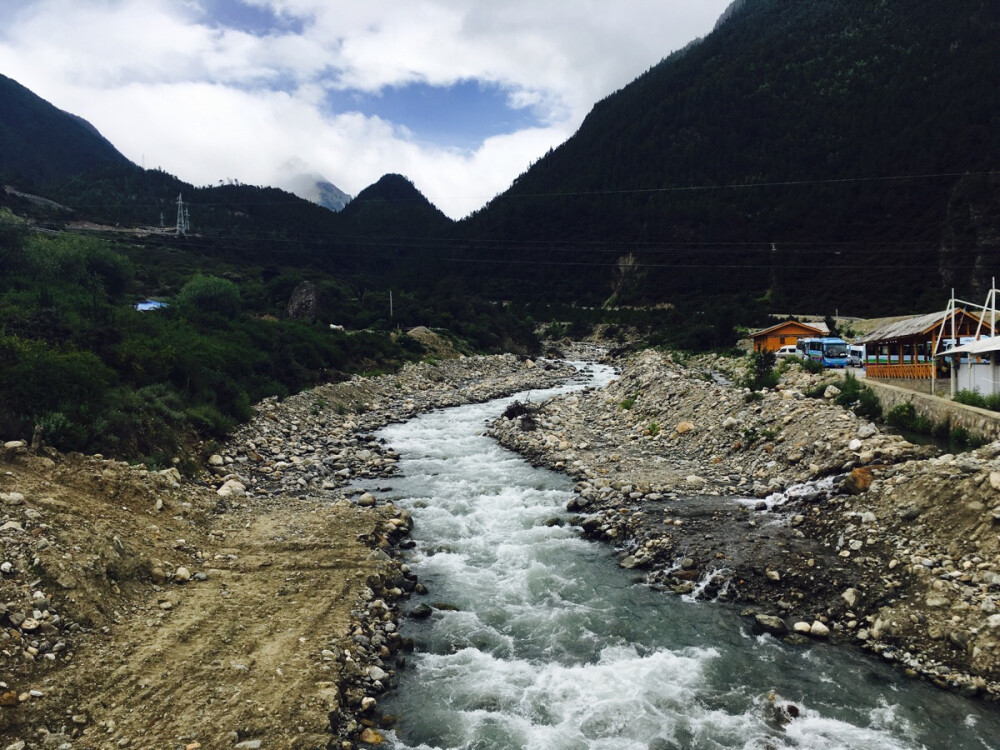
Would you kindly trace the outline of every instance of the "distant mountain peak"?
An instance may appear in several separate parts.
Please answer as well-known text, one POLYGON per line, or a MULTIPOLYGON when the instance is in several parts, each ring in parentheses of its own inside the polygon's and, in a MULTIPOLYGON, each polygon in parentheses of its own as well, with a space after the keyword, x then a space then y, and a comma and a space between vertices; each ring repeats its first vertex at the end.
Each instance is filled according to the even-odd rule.
POLYGON ((356 198, 366 200, 401 201, 416 201, 430 203, 416 187, 412 181, 400 174, 390 173, 384 175, 376 182, 362 191, 356 198))
POLYGON ((278 186, 304 199, 326 208, 335 212, 341 211, 352 199, 350 195, 343 191, 324 176, 317 172, 310 170, 308 165, 301 159, 295 158, 288 161, 283 167, 278 182, 278 186))
POLYGON ((450 219, 427 199, 408 178, 398 174, 387 174, 360 192, 343 211, 344 216, 372 230, 384 233, 391 232, 422 231, 426 233, 438 231, 452 223, 450 219))

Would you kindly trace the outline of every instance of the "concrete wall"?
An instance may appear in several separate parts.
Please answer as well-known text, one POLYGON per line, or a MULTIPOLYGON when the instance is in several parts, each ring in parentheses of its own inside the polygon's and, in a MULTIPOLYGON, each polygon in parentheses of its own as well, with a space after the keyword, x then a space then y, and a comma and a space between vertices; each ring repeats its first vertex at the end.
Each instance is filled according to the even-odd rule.
MULTIPOLYGON (((993 440, 1000 439, 1000 413, 960 404, 947 399, 892 385, 880 380, 866 379, 862 382, 877 395, 886 414, 894 407, 905 402, 912 403, 917 413, 932 420, 936 424, 946 420, 951 428, 963 427, 971 433, 993 440)), ((929 391, 929 381, 927 387, 929 391)))
POLYGON ((865 378, 863 382, 866 386, 875 383, 884 384, 897 387, 903 390, 913 391, 919 393, 930 394, 932 383, 935 385, 935 395, 945 398, 950 400, 951 384, 950 379, 923 380, 909 379, 869 378, 865 378))

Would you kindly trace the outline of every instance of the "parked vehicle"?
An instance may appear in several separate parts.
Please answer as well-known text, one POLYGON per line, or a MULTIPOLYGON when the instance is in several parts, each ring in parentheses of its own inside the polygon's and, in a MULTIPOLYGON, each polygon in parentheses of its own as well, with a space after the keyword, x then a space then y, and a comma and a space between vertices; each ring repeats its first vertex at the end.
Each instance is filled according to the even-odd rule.
POLYGON ((775 355, 777 359, 783 359, 794 356, 799 356, 795 345, 785 345, 776 350, 775 355))
POLYGON ((866 362, 866 351, 864 345, 850 345, 848 349, 848 357, 850 365, 856 367, 863 367, 866 362))
POLYGON ((825 367, 831 368, 836 367, 846 367, 848 363, 848 343, 842 339, 834 337, 826 337, 822 338, 800 338, 796 345, 799 356, 819 362, 825 367))

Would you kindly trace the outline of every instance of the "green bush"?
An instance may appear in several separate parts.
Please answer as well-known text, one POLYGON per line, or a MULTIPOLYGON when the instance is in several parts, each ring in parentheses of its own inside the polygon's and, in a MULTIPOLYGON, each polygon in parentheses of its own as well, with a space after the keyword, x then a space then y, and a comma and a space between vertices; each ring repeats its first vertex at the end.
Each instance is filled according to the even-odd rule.
POLYGON ((957 451, 969 449, 974 449, 982 446, 989 442, 984 436, 970 432, 968 429, 958 426, 951 429, 947 436, 952 449, 957 451))
POLYGON ((976 391, 964 389, 959 391, 954 395, 953 400, 958 403, 980 408, 986 408, 986 400, 981 394, 976 391))
POLYGON ((931 434, 934 427, 933 421, 916 413, 916 409, 911 402, 905 402, 893 407, 886 416, 886 421, 896 428, 922 434, 931 434))
POLYGON ((793 356, 786 359, 785 362, 797 363, 807 372, 811 374, 817 374, 822 373, 825 369, 821 363, 808 357, 793 356))
POLYGON ((856 403, 853 408, 854 412, 859 416, 872 421, 878 420, 882 418, 883 411, 881 403, 876 394, 870 388, 863 388, 856 403))
POLYGON ((197 319, 207 315, 234 318, 239 314, 241 307, 241 299, 238 287, 231 281, 217 277, 198 275, 185 284, 176 297, 175 304, 178 310, 187 317, 197 319))
POLYGON ((748 358, 746 375, 740 380, 740 385, 754 391, 759 391, 765 388, 775 388, 780 380, 780 374, 774 370, 777 355, 772 351, 761 350, 752 352, 748 358))
POLYGON ((835 403, 852 410, 859 416, 872 420, 881 418, 882 412, 881 405, 876 395, 859 381, 852 373, 848 372, 839 387, 841 392, 835 399, 835 403))
POLYGON ((991 394, 984 396, 975 391, 964 389, 956 393, 953 400, 962 404, 994 411, 1000 411, 1000 394, 991 394))

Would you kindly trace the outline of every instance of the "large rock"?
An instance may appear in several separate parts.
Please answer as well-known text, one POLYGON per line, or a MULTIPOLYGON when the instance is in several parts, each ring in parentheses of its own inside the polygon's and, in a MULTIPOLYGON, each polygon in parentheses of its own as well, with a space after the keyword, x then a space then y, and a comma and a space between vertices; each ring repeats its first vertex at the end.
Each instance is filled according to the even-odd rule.
POLYGON ((755 618, 755 630, 759 632, 765 632, 780 637, 787 634, 788 630, 787 626, 783 619, 775 615, 758 614, 755 618))
POLYGON ((825 624, 817 620, 812 623, 810 627, 810 635, 819 638, 825 638, 829 636, 830 630, 825 624))
POLYGON ((290 318, 312 322, 316 320, 322 310, 322 306, 318 289, 314 283, 309 281, 303 281, 295 287, 290 298, 285 312, 290 318))
POLYGON ((867 492, 871 485, 873 480, 873 474, 871 469, 867 467, 861 467, 853 470, 844 481, 841 488, 850 495, 858 495, 867 492))

